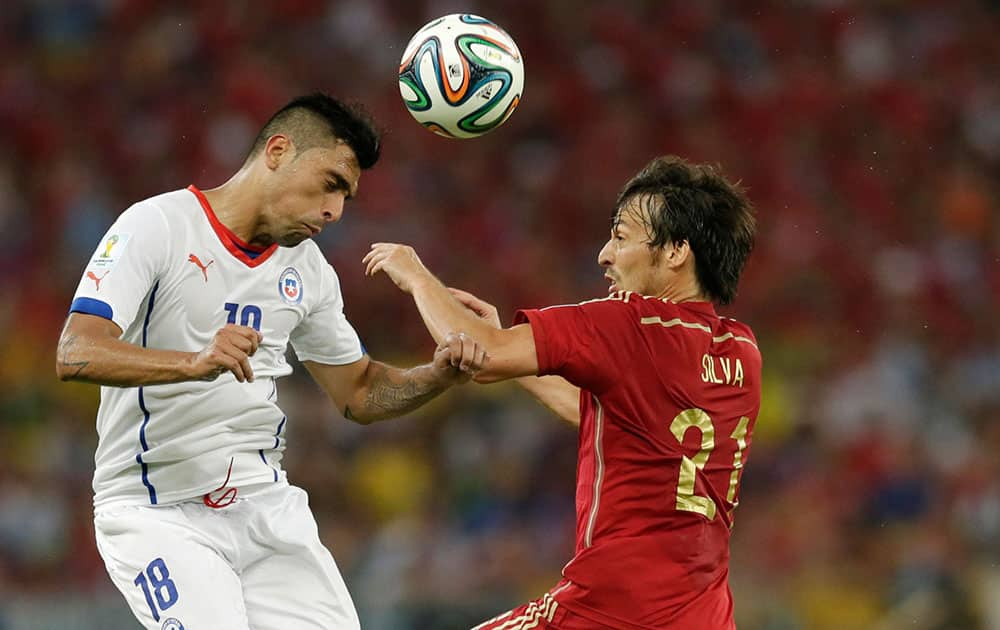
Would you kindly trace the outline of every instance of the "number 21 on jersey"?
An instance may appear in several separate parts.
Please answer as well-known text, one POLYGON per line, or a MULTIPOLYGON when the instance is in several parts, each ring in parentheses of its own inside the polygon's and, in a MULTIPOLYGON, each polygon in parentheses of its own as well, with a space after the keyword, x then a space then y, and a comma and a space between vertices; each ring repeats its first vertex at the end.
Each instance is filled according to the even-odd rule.
MULTIPOLYGON (((711 521, 716 517, 717 506, 712 498, 694 493, 697 470, 703 470, 715 446, 715 428, 711 418, 704 410, 694 408, 681 411, 670 424, 670 430, 679 443, 683 444, 687 429, 696 428, 701 436, 700 450, 692 458, 682 456, 676 495, 676 509, 701 514, 711 521)), ((741 416, 730 438, 736 441, 737 447, 733 460, 733 465, 726 500, 732 504, 735 499, 743 463, 743 453, 747 445, 746 441, 750 420, 747 416, 741 416)))

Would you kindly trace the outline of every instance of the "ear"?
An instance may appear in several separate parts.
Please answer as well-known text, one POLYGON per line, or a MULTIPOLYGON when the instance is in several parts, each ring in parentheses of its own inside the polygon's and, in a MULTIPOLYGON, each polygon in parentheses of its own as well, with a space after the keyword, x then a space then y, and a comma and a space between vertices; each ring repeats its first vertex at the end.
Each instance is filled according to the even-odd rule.
POLYGON ((294 154, 294 146, 286 135, 280 134, 275 134, 268 139, 263 152, 264 162, 267 167, 271 170, 275 170, 282 162, 291 158, 294 154))
POLYGON ((670 243, 664 246, 663 251, 663 255, 664 261, 668 268, 674 271, 681 269, 691 259, 693 259, 693 253, 687 240, 683 240, 678 242, 670 243))

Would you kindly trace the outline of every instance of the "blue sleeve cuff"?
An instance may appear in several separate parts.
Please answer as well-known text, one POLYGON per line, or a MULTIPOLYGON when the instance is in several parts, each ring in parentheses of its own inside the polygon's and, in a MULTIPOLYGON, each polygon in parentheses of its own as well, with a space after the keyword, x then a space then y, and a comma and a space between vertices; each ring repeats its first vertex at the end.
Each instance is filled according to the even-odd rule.
POLYGON ((101 317, 113 321, 113 310, 111 306, 105 302, 97 299, 86 297, 78 297, 72 302, 69 313, 77 312, 101 317))

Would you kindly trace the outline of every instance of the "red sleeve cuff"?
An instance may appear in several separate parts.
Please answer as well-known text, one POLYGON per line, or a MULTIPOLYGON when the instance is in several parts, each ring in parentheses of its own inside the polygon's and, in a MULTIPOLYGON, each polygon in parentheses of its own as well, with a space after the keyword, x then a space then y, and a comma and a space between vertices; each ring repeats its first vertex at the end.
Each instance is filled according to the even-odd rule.
POLYGON ((548 336, 546 326, 546 320, 537 309, 516 311, 513 320, 513 326, 526 323, 531 326, 536 352, 536 359, 538 363, 538 376, 551 374, 552 362, 549 345, 547 343, 548 336))

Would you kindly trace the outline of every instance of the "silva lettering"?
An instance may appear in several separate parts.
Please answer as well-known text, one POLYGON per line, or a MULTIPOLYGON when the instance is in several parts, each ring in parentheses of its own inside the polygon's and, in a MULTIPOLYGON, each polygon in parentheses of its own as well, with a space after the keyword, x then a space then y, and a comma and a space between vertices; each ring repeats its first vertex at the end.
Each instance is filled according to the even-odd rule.
POLYGON ((702 373, 701 378, 705 383, 724 384, 739 387, 744 387, 744 369, 740 358, 733 359, 725 356, 715 357, 705 354, 702 359, 702 373))

